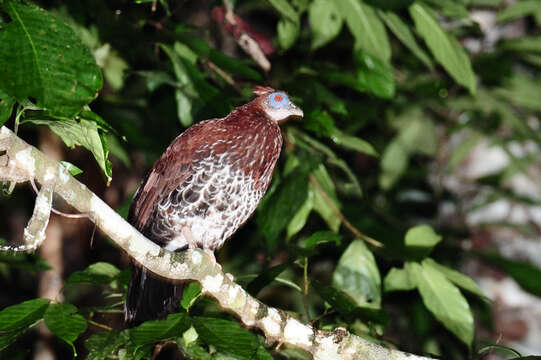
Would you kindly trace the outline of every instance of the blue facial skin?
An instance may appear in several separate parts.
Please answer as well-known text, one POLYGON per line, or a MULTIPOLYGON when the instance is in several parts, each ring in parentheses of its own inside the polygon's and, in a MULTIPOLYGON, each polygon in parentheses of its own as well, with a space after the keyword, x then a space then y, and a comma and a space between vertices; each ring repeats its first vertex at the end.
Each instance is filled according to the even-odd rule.
POLYGON ((291 103, 288 97, 285 93, 281 92, 274 92, 269 95, 268 100, 269 105, 273 107, 274 108, 278 108, 287 106, 291 103))

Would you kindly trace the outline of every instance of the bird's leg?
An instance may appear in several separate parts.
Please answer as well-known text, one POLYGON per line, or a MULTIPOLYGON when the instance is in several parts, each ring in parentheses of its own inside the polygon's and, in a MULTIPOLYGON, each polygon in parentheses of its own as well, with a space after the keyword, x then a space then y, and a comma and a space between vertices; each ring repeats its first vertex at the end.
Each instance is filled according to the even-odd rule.
POLYGON ((197 243, 193 236, 192 232, 190 231, 192 230, 187 227, 183 227, 182 229, 182 233, 188 244, 188 249, 193 249, 197 248, 197 243))

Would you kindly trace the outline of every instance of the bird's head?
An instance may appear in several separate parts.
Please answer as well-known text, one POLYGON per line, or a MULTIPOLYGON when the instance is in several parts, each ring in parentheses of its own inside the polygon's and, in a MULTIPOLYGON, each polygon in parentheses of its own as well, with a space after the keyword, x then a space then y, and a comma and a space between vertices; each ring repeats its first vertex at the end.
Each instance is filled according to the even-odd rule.
POLYGON ((303 116, 303 111, 291 101, 286 93, 281 91, 277 91, 269 87, 256 86, 253 91, 257 97, 256 100, 267 115, 273 120, 279 123, 293 117, 302 118, 303 116))

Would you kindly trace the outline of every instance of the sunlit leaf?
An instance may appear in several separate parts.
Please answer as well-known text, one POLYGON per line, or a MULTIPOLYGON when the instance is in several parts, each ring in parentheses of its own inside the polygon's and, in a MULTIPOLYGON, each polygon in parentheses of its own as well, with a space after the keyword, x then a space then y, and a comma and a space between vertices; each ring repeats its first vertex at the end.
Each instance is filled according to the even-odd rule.
POLYGON ((308 17, 312 32, 312 41, 311 45, 312 49, 316 49, 326 44, 337 36, 341 30, 343 21, 342 16, 339 12, 334 1, 330 0, 315 0, 310 4, 308 12, 309 17, 308 17))
POLYGON ((445 32, 430 9, 421 3, 417 2, 410 6, 410 13, 415 23, 415 27, 418 32, 423 38, 436 59, 457 82, 469 89, 470 93, 475 94, 476 90, 476 82, 469 58, 465 51, 458 42, 452 35, 445 32))
POLYGON ((407 267, 402 268, 404 269, 392 268, 387 274, 384 279, 384 292, 399 291, 403 291, 412 290, 416 288, 416 284, 413 279, 410 278, 407 267))
POLYGON ((436 234, 432 227, 425 225, 419 225, 409 229, 405 236, 405 242, 406 246, 427 248, 430 249, 432 248, 440 242, 442 238, 440 235, 436 234))
POLYGON ((189 310, 193 304, 194 304, 201 294, 201 289, 202 289, 200 284, 196 282, 192 282, 187 285, 186 285, 184 289, 182 298, 180 303, 182 307, 183 308, 187 311, 190 311, 189 310))
POLYGON ((362 49, 374 56, 387 63, 390 61, 391 53, 391 49, 385 28, 383 24, 372 7, 359 0, 336 0, 335 2, 338 9, 355 39, 355 49, 362 49))
POLYGON ((81 271, 77 271, 70 275, 66 283, 67 284, 88 283, 93 284, 108 284, 117 278, 120 273, 120 270, 112 264, 104 262, 98 262, 93 264, 92 264, 85 269, 81 271))
POLYGON ((430 258, 423 259, 423 266, 432 266, 447 277, 447 279, 454 283, 456 285, 465 290, 466 290, 482 299, 487 299, 483 292, 475 282, 468 276, 446 266, 440 264, 430 258))
POLYGON ((343 291, 353 298, 357 305, 368 307, 379 308, 381 301, 381 280, 378 268, 373 255, 364 242, 360 240, 354 240, 348 247, 341 257, 333 274, 333 286, 343 291))
POLYGON ((381 12, 379 13, 382 18, 387 26, 400 41, 420 60, 431 70, 432 70, 434 66, 432 61, 426 53, 418 44, 415 38, 408 25, 397 15, 393 12, 387 11, 385 12, 381 12))
POLYGON ((473 340, 474 330, 473 318, 471 310, 468 303, 457 287, 450 282, 440 271, 431 266, 417 264, 413 262, 412 269, 414 269, 417 286, 425 305, 444 326, 452 332, 464 343, 470 348, 473 340))
POLYGON ((362 49, 358 49, 355 53, 357 75, 357 79, 361 85, 366 88, 369 92, 377 96, 388 99, 392 98, 395 93, 395 86, 394 77, 392 72, 392 68, 377 58, 370 55, 362 49))
POLYGON ((499 22, 505 22, 517 19, 518 18, 538 13, 540 11, 539 2, 538 0, 522 0, 515 3, 512 3, 504 9, 498 13, 497 20, 499 22))
POLYGON ((299 27, 299 23, 286 19, 282 19, 278 22, 277 27, 278 41, 282 49, 286 50, 292 47, 295 43, 299 35, 300 28, 299 27))
POLYGON ((282 15, 287 18, 291 21, 297 23, 299 19, 299 17, 297 13, 293 7, 289 4, 288 0, 268 0, 277 11, 282 15))

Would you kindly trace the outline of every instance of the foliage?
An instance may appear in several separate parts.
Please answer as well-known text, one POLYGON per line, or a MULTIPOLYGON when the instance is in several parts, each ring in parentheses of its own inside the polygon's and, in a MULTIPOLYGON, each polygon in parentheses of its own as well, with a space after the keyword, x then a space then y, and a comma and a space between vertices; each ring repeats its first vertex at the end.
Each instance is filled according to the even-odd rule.
MULTIPOLYGON (((134 184, 177 134, 195 122, 228 114, 233 108, 250 100, 252 86, 264 83, 287 92, 304 110, 305 120, 284 124, 285 147, 272 185, 249 224, 228 243, 217 258, 252 295, 326 329, 342 326, 355 333, 386 344, 392 339, 400 349, 418 353, 431 350, 446 358, 467 359, 470 353, 492 351, 475 332, 474 317, 485 318, 491 304, 474 281, 457 269, 464 259, 479 259, 512 276, 526 290, 540 297, 539 277, 541 270, 532 264, 512 260, 495 253, 465 251, 460 241, 469 235, 467 227, 440 227, 438 210, 445 203, 459 204, 456 195, 442 190, 438 182, 444 177, 457 175, 473 148, 484 140, 508 154, 512 161, 492 177, 476 180, 486 189, 483 197, 471 210, 482 208, 501 198, 527 204, 539 204, 538 200, 505 189, 506 181, 515 174, 526 174, 530 165, 539 163, 539 156, 518 156, 510 150, 511 144, 539 144, 541 40, 541 12, 536 0, 519 1, 505 7, 501 1, 475 0, 444 1, 304 0, 234 1, 235 13, 254 26, 256 43, 271 34, 277 48, 269 58, 273 68, 267 74, 240 48, 231 45, 232 36, 212 20, 211 7, 221 2, 190 2, 159 0, 73 2, 0 0, 0 122, 27 135, 46 125, 68 148, 81 147, 89 150, 111 189, 123 188, 122 178, 130 176, 134 184), (499 24, 525 19, 527 36, 489 44, 471 14, 478 7, 495 14, 499 24), (454 137, 464 139, 446 153, 442 144, 454 137), (137 154, 144 154, 144 165, 134 165, 137 154), (194 26, 194 19, 207 19, 206 26, 194 26)), ((284 349, 266 349, 264 338, 245 329, 202 295, 198 283, 186 286, 179 313, 129 329, 118 326, 129 275, 125 261, 104 257, 112 251, 106 243, 68 270, 65 282, 66 301, 61 303, 38 298, 22 302, 18 294, 0 311, 0 351, 19 351, 29 329, 43 321, 49 330, 77 353, 91 359, 152 357, 155 343, 171 344, 189 358, 268 359, 278 356, 300 358, 284 349)), ((49 268, 47 262, 36 256, 0 254, 0 276, 9 280, 22 271, 28 277, 49 268)), ((79 156, 70 157, 67 165, 91 182, 95 169, 79 156)), ((119 191, 125 198, 122 208, 127 209, 132 193, 119 191)), ((13 289, 25 287, 13 281, 13 289)))

